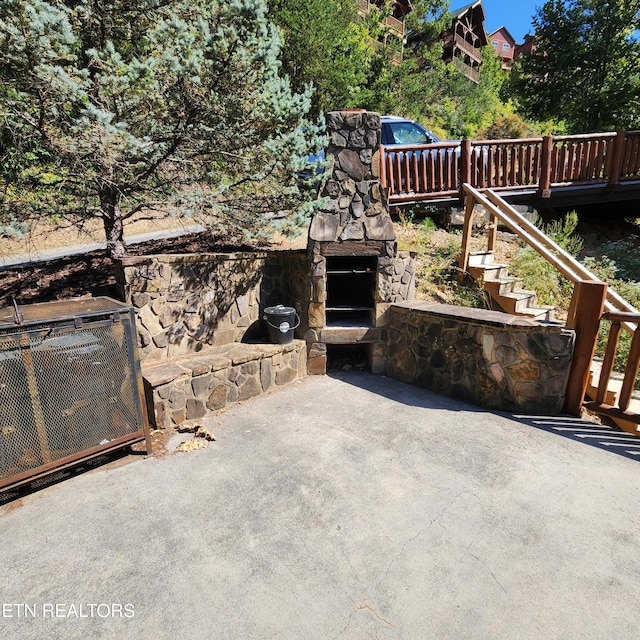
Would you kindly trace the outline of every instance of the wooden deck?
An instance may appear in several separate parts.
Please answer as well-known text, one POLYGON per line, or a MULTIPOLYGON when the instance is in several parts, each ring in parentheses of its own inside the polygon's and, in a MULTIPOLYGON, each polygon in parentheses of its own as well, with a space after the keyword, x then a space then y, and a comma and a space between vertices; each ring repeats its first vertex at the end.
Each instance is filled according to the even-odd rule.
POLYGON ((462 183, 480 190, 491 189, 510 202, 522 201, 543 207, 585 204, 640 198, 640 131, 621 131, 580 135, 506 140, 443 142, 425 147, 405 145, 388 150, 381 146, 381 182, 388 190, 390 206, 398 206, 419 202, 427 204, 455 204, 463 199, 462 183))

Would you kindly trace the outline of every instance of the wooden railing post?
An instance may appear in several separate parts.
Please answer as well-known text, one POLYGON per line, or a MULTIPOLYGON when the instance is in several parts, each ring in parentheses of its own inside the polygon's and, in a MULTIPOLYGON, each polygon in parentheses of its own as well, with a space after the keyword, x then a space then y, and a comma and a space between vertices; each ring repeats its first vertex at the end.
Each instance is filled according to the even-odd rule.
MULTIPOLYGON (((378 162, 379 166, 378 168, 380 183, 382 188, 385 189, 388 187, 387 182, 386 161, 385 152, 385 148, 383 144, 380 144, 379 149, 378 162)), ((372 164, 375 171, 375 158, 372 164)))
POLYGON ((576 338, 572 363, 565 398, 564 410, 571 415, 579 416, 589 379, 590 368, 595 351, 600 321, 604 308, 607 292, 607 284, 600 281, 582 281, 575 284, 571 307, 572 315, 567 322, 567 326, 574 329, 576 333, 576 338))
POLYGON ((464 184, 470 184, 473 186, 477 186, 471 182, 471 155, 472 145, 470 139, 464 139, 461 141, 460 162, 460 183, 459 187, 461 200, 465 198, 463 187, 464 184))
MULTIPOLYGON (((469 247, 470 243, 473 226, 473 218, 475 202, 473 195, 467 193, 465 204, 465 215, 462 240, 461 245, 461 251, 458 260, 459 269, 458 276, 458 281, 463 282, 468 267, 470 251, 469 247)), ((463 183, 463 194, 465 185, 463 183)))
POLYGON ((553 136, 548 135, 543 137, 541 148, 540 171, 539 185, 537 194, 539 198, 550 198, 551 170, 551 162, 553 147, 553 136))
POLYGON ((620 182, 625 143, 626 131, 618 131, 613 142, 613 148, 611 154, 611 160, 608 164, 608 188, 612 188, 620 182))
POLYGON ((636 330, 633 336, 629 354, 619 398, 619 406, 624 412, 628 409, 637 376, 640 369, 640 326, 636 330))

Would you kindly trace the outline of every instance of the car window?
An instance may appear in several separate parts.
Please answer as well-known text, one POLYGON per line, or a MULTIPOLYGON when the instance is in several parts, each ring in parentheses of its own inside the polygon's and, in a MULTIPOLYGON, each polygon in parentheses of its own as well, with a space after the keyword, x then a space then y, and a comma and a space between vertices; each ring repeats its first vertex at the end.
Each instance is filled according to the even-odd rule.
POLYGON ((427 144, 433 142, 433 141, 424 130, 412 123, 408 122, 403 122, 401 123, 391 123, 390 125, 395 145, 396 144, 427 144))

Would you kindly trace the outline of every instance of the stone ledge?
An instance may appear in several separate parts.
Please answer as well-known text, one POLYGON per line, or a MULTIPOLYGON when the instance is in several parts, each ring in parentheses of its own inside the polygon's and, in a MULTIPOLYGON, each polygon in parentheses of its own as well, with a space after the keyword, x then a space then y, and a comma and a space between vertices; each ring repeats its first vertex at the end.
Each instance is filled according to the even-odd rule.
MULTIPOLYGON (((231 261, 241 259, 246 259, 247 255, 244 251, 224 253, 222 252, 200 253, 176 254, 151 254, 139 256, 126 256, 120 259, 120 264, 125 267, 161 263, 173 264, 214 261, 231 261)), ((266 252, 253 252, 249 255, 253 259, 259 259, 267 256, 266 252)))
POLYGON ((320 341, 326 344, 353 344, 377 342, 381 340, 381 329, 373 327, 326 326, 320 332, 320 341))
POLYGON ((464 307, 423 301, 398 302, 394 304, 394 311, 402 313, 408 313, 421 312, 429 315, 456 320, 462 319, 489 326, 500 327, 536 327, 541 325, 554 326, 565 326, 559 322, 541 322, 522 316, 518 316, 499 311, 464 307))
POLYGON ((306 343, 302 340, 295 340, 287 344, 269 344, 235 343, 208 348, 197 354, 192 353, 179 356, 160 362, 156 361, 141 365, 149 417, 155 428, 174 427, 186 420, 202 417, 209 411, 220 410, 233 403, 261 394, 273 386, 282 386, 306 375, 306 343))

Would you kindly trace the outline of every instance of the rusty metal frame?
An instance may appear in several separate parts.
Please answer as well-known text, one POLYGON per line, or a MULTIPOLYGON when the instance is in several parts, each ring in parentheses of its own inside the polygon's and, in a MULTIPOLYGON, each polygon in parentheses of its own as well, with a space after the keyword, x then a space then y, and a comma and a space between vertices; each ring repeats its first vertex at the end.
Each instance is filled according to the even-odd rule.
MULTIPOLYGON (((21 378, 24 368, 24 388, 13 388, 16 426, 8 433, 15 434, 16 451, 6 451, 5 433, 0 438, 0 449, 5 461, 11 461, 19 449, 19 441, 37 445, 38 450, 27 450, 37 455, 37 462, 32 465, 17 462, 0 469, 0 490, 4 491, 140 441, 145 441, 147 454, 151 453, 149 427, 138 353, 134 311, 132 307, 106 297, 37 304, 0 310, 0 351, 10 348, 17 353, 15 360, 19 364, 15 378, 21 378), (95 379, 98 387, 111 378, 100 378, 101 367, 122 376, 120 387, 116 385, 114 394, 95 395, 95 389, 78 390, 79 397, 68 406, 56 408, 56 415, 52 415, 52 401, 49 384, 56 372, 47 372, 43 367, 37 372, 33 354, 44 341, 58 336, 74 338, 92 331, 110 340, 115 337, 115 352, 97 336, 90 334, 107 357, 97 363, 95 379), (61 432, 60 421, 93 404, 99 409, 100 403, 114 405, 111 421, 106 418, 98 427, 108 430, 109 438, 102 442, 73 447, 80 442, 89 442, 98 433, 90 429, 96 425, 88 425, 85 432, 61 432), (63 449, 59 456, 52 455, 49 437, 68 439, 73 445, 63 449), (33 417, 33 424, 28 426, 25 416, 33 417), (42 406, 44 393, 48 411, 42 406), (28 405, 22 413, 20 401, 28 405), (80 440, 73 441, 76 434, 80 440)), ((56 351, 51 360, 54 364, 67 352, 78 359, 80 367, 86 363, 78 357, 82 350, 72 345, 56 351)), ((0 369, 5 375, 4 392, 10 396, 12 379, 7 365, 7 370, 0 369)), ((59 380, 51 383, 53 390, 60 384, 59 380)), ((44 361, 47 357, 41 353, 38 358, 44 361)), ((82 422, 81 413, 75 419, 82 422)), ((70 389, 71 398, 76 390, 70 389)))

